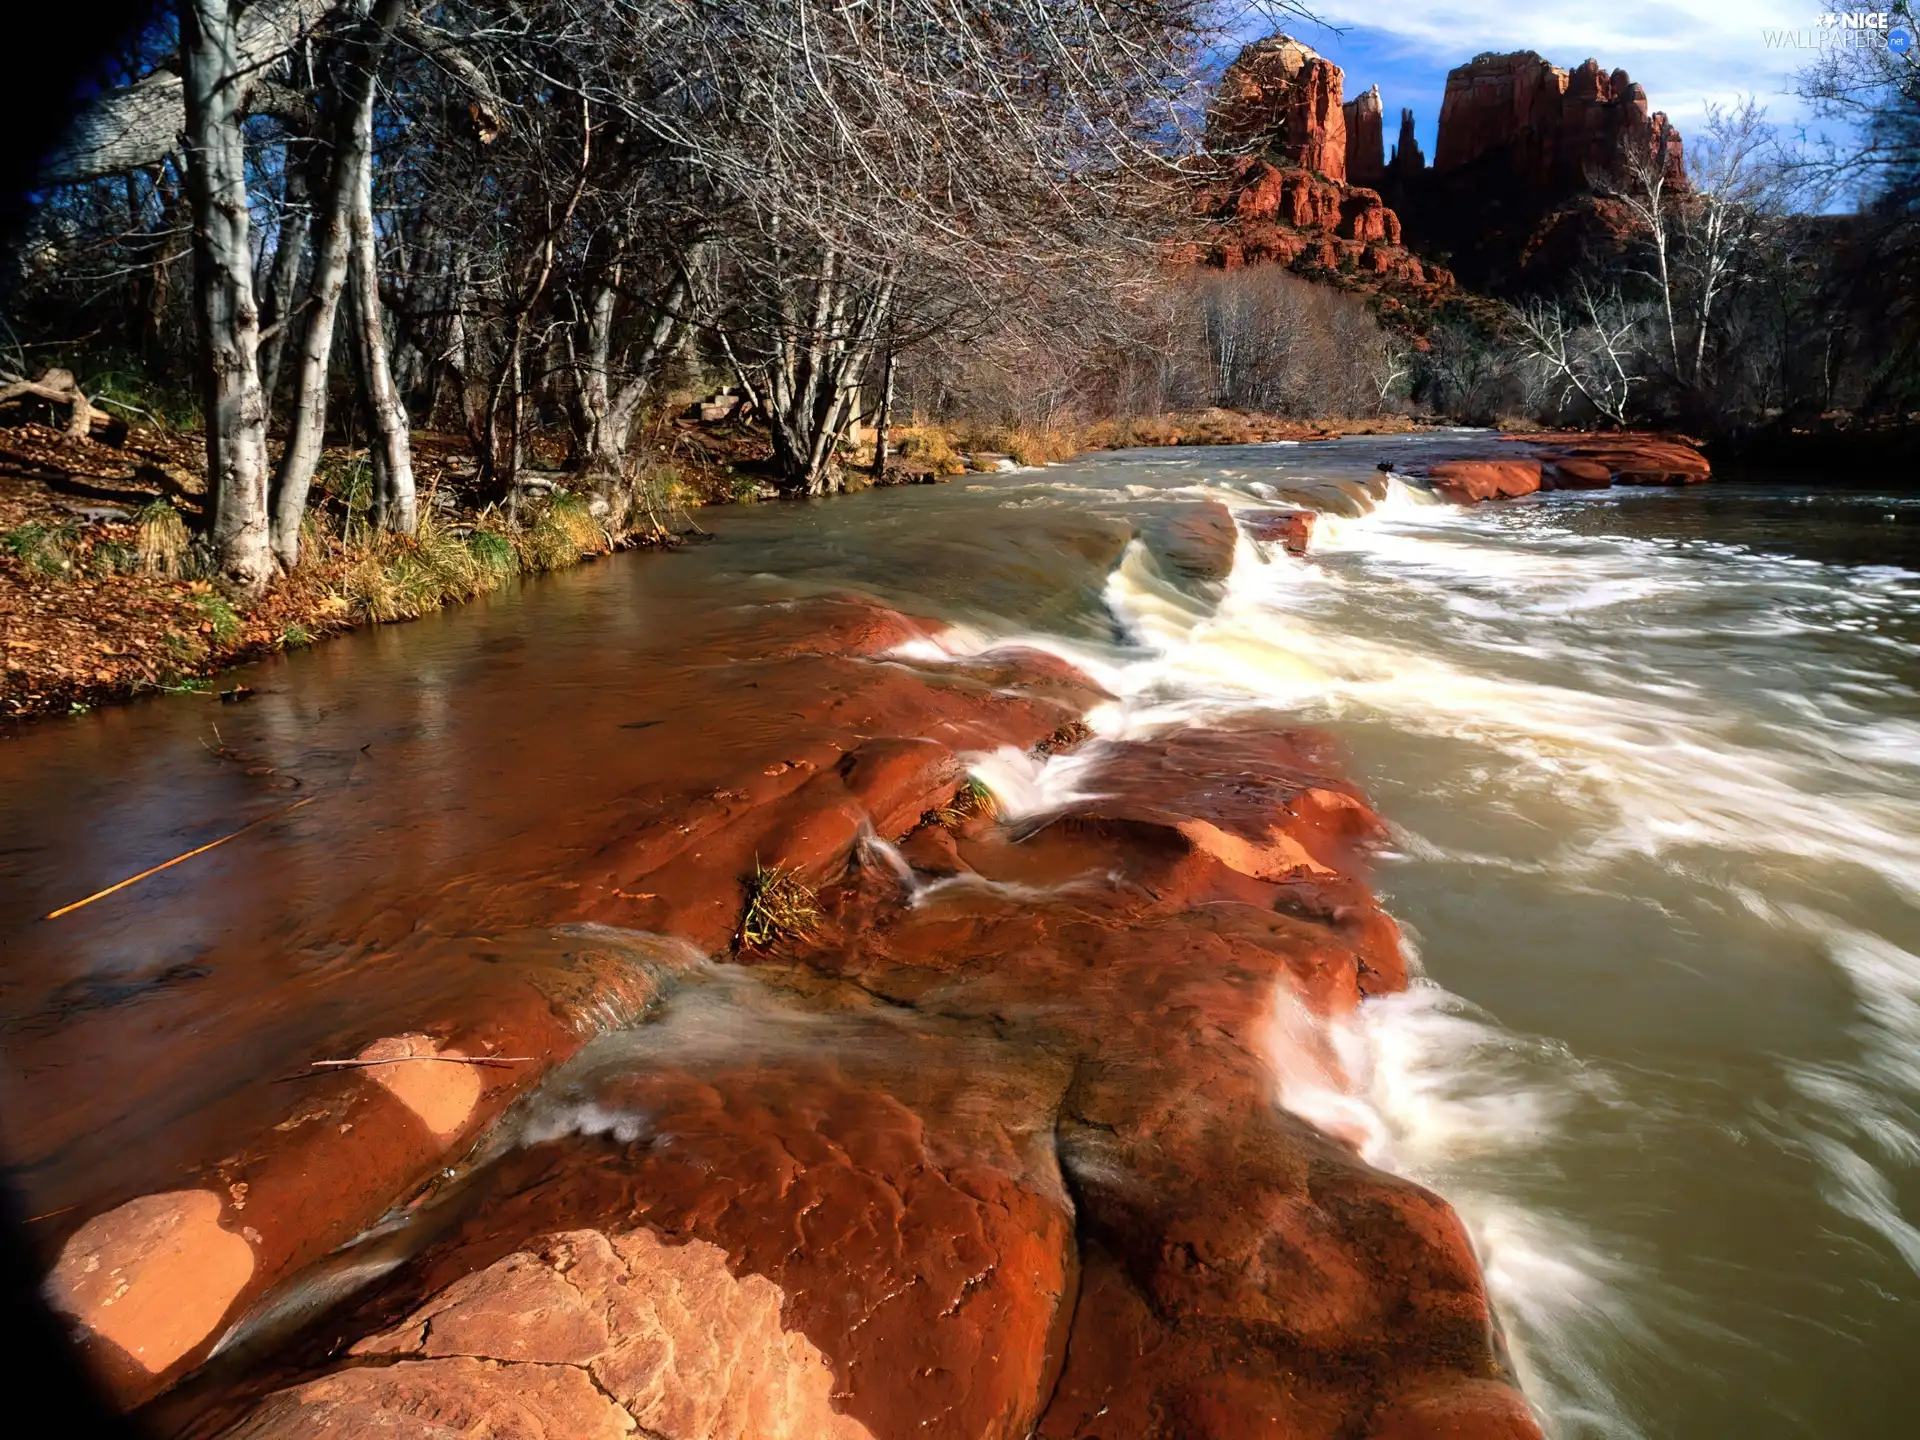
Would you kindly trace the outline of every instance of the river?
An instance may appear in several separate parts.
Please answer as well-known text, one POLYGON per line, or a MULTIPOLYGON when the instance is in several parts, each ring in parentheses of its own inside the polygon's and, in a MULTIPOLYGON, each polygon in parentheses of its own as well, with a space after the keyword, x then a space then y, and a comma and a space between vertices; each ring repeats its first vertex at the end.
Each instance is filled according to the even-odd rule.
MULTIPOLYGON (((31 1204, 53 1208, 138 1191, 215 1134, 265 1113, 244 1082, 350 1028, 351 987, 311 988, 310 977, 348 954, 364 969, 430 912, 488 913, 539 903, 541 856, 590 846, 594 811, 650 725, 699 675, 671 660, 695 634, 710 651, 767 605, 853 591, 950 626, 906 656, 928 662, 1018 640, 1069 658, 1118 697, 1089 718, 1104 739, 1270 711, 1324 728, 1394 831, 1374 884, 1417 952, 1422 976, 1406 994, 1373 999, 1339 1037, 1359 1094, 1284 1093, 1288 1106, 1359 1133, 1368 1159, 1442 1192, 1470 1227, 1526 1394, 1559 1437, 1906 1436, 1920 1398, 1920 858, 1920 500, 1862 489, 1707 488, 1562 494, 1456 510, 1394 480, 1380 500, 1376 464, 1432 459, 1449 440, 1364 438, 1313 445, 1128 452, 936 487, 700 516, 715 538, 677 554, 625 556, 413 625, 360 634, 244 673, 260 695, 239 707, 183 696, 24 731, 1 745, 8 1138, 31 1204), (1281 497, 1328 507, 1306 561, 1242 540, 1224 583, 1180 578, 1135 535, 1197 499, 1256 509, 1281 497), (352 816, 288 818, 84 912, 54 937, 34 916, 315 791, 352 816)), ((980 773, 1010 802, 1049 780, 983 757, 980 773)))

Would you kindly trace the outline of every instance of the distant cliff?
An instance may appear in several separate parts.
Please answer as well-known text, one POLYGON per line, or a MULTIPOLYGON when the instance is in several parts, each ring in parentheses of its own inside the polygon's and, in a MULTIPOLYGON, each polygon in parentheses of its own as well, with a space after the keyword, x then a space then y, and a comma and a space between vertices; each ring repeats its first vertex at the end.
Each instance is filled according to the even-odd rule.
POLYGON ((1414 112, 1405 109, 1391 158, 1384 153, 1384 105, 1377 86, 1346 102, 1342 69, 1290 36, 1276 35, 1247 46, 1224 75, 1208 117, 1209 160, 1200 189, 1199 210, 1210 226, 1200 257, 1217 265, 1276 263, 1351 288, 1435 294, 1455 284, 1498 294, 1547 285, 1588 250, 1620 243, 1624 228, 1617 206, 1598 193, 1636 157, 1651 159, 1676 186, 1686 183, 1681 135, 1623 70, 1607 72, 1593 59, 1568 72, 1530 51, 1480 55, 1449 73, 1431 168, 1415 139, 1414 112))
POLYGON ((1247 46, 1224 75, 1209 114, 1207 160, 1195 204, 1208 229, 1195 258, 1222 267, 1270 263, 1353 290, 1427 296, 1452 286, 1446 269, 1425 263, 1403 246, 1401 221, 1376 190, 1350 181, 1378 181, 1389 173, 1383 156, 1382 103, 1377 87, 1351 102, 1343 102, 1344 75, 1340 68, 1289 36, 1276 35, 1247 46))

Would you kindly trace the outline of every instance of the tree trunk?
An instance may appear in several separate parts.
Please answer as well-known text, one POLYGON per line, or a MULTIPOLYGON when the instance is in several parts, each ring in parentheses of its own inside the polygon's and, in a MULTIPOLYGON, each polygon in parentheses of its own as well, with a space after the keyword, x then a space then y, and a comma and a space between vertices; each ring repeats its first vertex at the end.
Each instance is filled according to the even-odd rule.
POLYGON ((578 412, 579 462, 588 473, 618 473, 623 457, 625 437, 613 435, 610 368, 619 268, 616 263, 592 292, 588 306, 585 353, 577 361, 576 403, 578 412))
POLYGON ((309 225, 308 187, 305 169, 288 154, 284 160, 285 182, 277 246, 262 309, 263 333, 260 364, 263 394, 270 409, 276 393, 287 337, 294 320, 293 307, 309 225))
POLYGON ((273 574, 267 507, 266 408, 257 370, 259 320, 255 299, 240 101, 243 72, 237 49, 233 10, 227 0, 179 0, 195 274, 195 308, 201 348, 200 366, 215 552, 222 572, 236 585, 254 593, 264 588, 273 574))
POLYGON ((372 107, 369 103, 358 111, 362 131, 355 144, 362 156, 350 210, 349 225, 355 311, 352 320, 362 359, 362 369, 372 428, 368 446, 380 456, 375 472, 381 483, 375 497, 375 521, 391 530, 411 535, 417 524, 415 485, 411 459, 409 418, 393 379, 382 316, 372 210, 372 107))
POLYGON ((872 475, 876 484, 885 484, 888 473, 888 450, 890 426, 896 379, 897 359, 890 335, 887 344, 880 401, 876 417, 872 475))
POLYGON ((362 190, 371 184, 371 121, 377 66, 402 7, 401 0, 376 0, 371 14, 345 48, 333 127, 334 152, 324 193, 314 214, 311 272, 288 438, 274 486, 272 541, 274 552, 288 568, 298 564, 300 533, 312 481, 324 444, 328 382, 334 329, 350 261, 354 207, 362 190))

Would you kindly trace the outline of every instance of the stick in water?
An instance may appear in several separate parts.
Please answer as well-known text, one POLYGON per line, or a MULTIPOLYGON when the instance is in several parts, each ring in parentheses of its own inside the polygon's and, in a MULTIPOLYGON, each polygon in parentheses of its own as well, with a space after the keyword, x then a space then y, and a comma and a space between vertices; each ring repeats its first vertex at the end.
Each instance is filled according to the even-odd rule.
POLYGON ((230 841, 258 826, 292 812, 320 797, 316 795, 304 798, 258 819, 229 834, 130 877, 83 899, 49 913, 43 919, 54 920, 117 892, 142 880, 230 841))
POLYGON ((325 1059, 308 1062, 310 1069, 331 1068, 367 1068, 384 1065, 428 1061, 486 1066, 502 1066, 529 1061, 531 1057, 471 1056, 436 1055, 404 1055, 383 1059, 325 1059))

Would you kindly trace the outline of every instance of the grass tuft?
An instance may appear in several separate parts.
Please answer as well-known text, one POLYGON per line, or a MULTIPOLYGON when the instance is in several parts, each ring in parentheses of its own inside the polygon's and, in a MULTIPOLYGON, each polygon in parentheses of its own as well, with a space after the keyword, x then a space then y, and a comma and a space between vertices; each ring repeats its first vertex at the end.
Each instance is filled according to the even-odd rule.
POLYGON ((209 628, 207 632, 216 645, 227 645, 238 636, 242 627, 240 618, 226 598, 217 592, 209 590, 188 596, 188 602, 200 615, 209 628))
POLYGON ((970 777, 957 791, 949 802, 934 812, 936 822, 949 828, 956 827, 972 816, 983 815, 989 818, 996 818, 998 814, 997 802, 991 790, 981 781, 970 777))
POLYGON ((542 573, 570 567, 587 555, 606 552, 612 548, 612 542, 605 529, 593 515, 585 498, 557 490, 539 505, 536 513, 520 538, 521 565, 529 572, 542 573))
POLYGON ((189 532, 177 509, 167 499, 158 499, 144 507, 139 514, 137 525, 136 554, 141 571, 149 576, 176 577, 184 575, 188 567, 191 545, 189 532))
POLYGON ((966 465, 950 431, 939 425, 915 425, 894 431, 899 454, 904 458, 925 464, 937 475, 958 475, 965 472, 966 465))
POLYGON ((784 938, 803 939, 816 929, 821 917, 816 892, 799 880, 794 873, 780 867, 768 868, 756 865, 755 873, 747 883, 747 904, 740 927, 739 942, 742 948, 763 949, 784 938))

